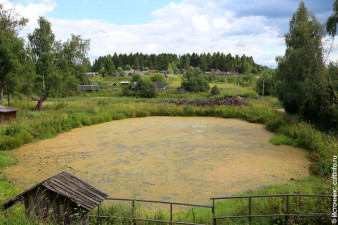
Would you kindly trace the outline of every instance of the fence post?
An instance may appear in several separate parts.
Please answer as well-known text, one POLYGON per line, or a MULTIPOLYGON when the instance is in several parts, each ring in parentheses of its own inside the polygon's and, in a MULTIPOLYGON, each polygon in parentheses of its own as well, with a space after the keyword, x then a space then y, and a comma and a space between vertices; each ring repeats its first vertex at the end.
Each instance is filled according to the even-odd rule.
POLYGON ((212 199, 213 202, 212 207, 213 221, 213 225, 216 225, 215 212, 215 199, 212 199))
POLYGON ((136 225, 136 221, 134 220, 135 216, 135 200, 132 200, 132 224, 135 225, 136 225))
POLYGON ((173 216, 172 203, 170 203, 170 221, 172 225, 173 223, 173 216))
MULTIPOLYGON (((289 214, 289 195, 287 195, 286 198, 286 214, 289 214)), ((285 225, 289 224, 288 223, 288 220, 289 216, 286 216, 285 219, 285 225)))
POLYGON ((252 220, 251 215, 251 197, 249 197, 249 225, 251 225, 251 218, 252 220))
MULTIPOLYGON (((101 215, 100 214, 100 203, 97 207, 97 216, 101 215)), ((100 224, 100 219, 101 218, 97 217, 97 224, 100 224)))

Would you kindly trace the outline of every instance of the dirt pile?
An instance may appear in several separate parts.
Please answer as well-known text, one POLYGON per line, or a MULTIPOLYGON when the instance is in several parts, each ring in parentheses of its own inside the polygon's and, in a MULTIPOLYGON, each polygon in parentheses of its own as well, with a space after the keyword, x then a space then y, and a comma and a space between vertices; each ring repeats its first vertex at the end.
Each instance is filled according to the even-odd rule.
POLYGON ((223 105, 240 106, 244 105, 245 106, 252 106, 251 103, 250 103, 246 101, 241 98, 234 96, 232 96, 228 98, 216 98, 200 99, 196 99, 192 100, 182 99, 177 101, 173 100, 161 102, 164 103, 169 104, 184 105, 203 106, 213 106, 217 105, 218 106, 223 105))

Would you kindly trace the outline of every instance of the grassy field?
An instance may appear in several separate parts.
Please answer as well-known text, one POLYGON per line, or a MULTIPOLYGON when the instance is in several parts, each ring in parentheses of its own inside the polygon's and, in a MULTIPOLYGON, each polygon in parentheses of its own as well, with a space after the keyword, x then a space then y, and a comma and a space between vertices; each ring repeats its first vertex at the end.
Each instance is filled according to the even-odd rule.
MULTIPOLYGON (((167 100, 210 98, 210 93, 198 93, 178 94, 176 90, 181 84, 181 76, 175 76, 169 80, 170 84, 167 90, 160 93, 156 99, 148 99, 120 97, 121 86, 114 87, 106 85, 100 86, 100 91, 95 93, 84 93, 76 97, 49 99, 48 104, 44 104, 42 112, 34 111, 34 103, 26 99, 15 99, 12 106, 20 109, 17 120, 0 126, 0 168, 5 168, 16 162, 11 155, 10 150, 30 142, 53 137, 58 134, 74 128, 120 119, 151 116, 203 116, 227 118, 235 118, 265 125, 267 129, 277 134, 270 141, 275 144, 287 144, 303 148, 309 151, 309 159, 311 163, 310 171, 312 176, 302 181, 295 181, 291 184, 268 187, 263 190, 249 191, 242 195, 257 194, 293 193, 312 194, 332 194, 329 177, 332 160, 332 156, 338 151, 337 140, 335 136, 320 132, 308 123, 301 122, 295 117, 275 110, 281 106, 278 100, 268 96, 264 100, 249 97, 246 101, 250 102, 253 106, 212 106, 200 107, 185 105, 180 106, 161 103, 167 100)), ((210 223, 210 212, 197 209, 179 210, 174 217, 187 222, 210 223)), ((18 205, 0 214, 0 224, 35 224, 24 219, 24 210, 22 206, 18 205)), ((230 203, 230 201, 218 202, 217 208, 220 214, 224 212, 235 215, 241 215, 247 207, 244 202, 230 203)), ((4 202, 20 191, 7 181, 6 175, 2 173, 0 181, 0 202, 4 202)), ((277 213, 282 211, 280 203, 268 200, 255 203, 255 210, 268 213, 275 209, 277 213)), ((216 83, 222 92, 218 97, 234 95, 238 94, 238 86, 234 83, 225 82, 221 80, 216 83)), ((302 200, 291 202, 297 213, 308 210, 313 206, 315 211, 323 211, 316 202, 306 202, 302 200)), ((128 209, 122 205, 118 204, 114 206, 107 207, 102 211, 113 215, 128 213, 128 209)), ((145 218, 167 218, 168 214, 164 211, 148 212, 140 209, 138 213, 145 218)), ((100 84, 116 82, 123 80, 130 80, 130 78, 114 78, 108 77, 104 78, 97 76, 92 81, 100 84)), ((239 95, 254 96, 259 96, 253 89, 254 84, 244 87, 239 87, 239 95)), ((325 224, 325 221, 312 221, 305 220, 294 220, 294 224, 325 224)), ((254 224, 279 224, 278 220, 257 220, 254 224)), ((245 220, 238 220, 236 224, 246 224, 245 220)), ((229 220, 226 224, 235 224, 229 220)), ((210 82, 211 87, 215 84, 210 82)))

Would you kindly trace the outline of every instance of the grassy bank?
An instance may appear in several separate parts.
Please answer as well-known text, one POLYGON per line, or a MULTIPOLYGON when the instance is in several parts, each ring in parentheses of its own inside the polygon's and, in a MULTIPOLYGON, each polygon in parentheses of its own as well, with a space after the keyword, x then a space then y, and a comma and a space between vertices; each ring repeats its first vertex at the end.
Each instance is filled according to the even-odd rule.
MULTIPOLYGON (((248 100, 253 106, 215 106, 199 107, 184 105, 179 106, 171 104, 160 103, 168 98, 160 96, 156 99, 145 99, 114 97, 93 97, 89 98, 83 97, 70 98, 52 101, 44 106, 43 111, 39 112, 33 111, 35 104, 25 101, 15 101, 13 107, 20 108, 17 121, 6 124, 0 127, 0 155, 0 166, 4 168, 15 162, 8 150, 16 148, 24 144, 51 137, 74 128, 91 125, 114 120, 151 116, 202 116, 226 118, 235 118, 254 123, 264 124, 267 129, 278 134, 270 140, 275 144, 288 144, 308 150, 311 162, 311 172, 318 177, 311 177, 303 181, 294 181, 287 185, 272 186, 260 191, 249 191, 243 195, 256 194, 296 193, 309 194, 332 194, 328 180, 333 154, 338 151, 336 138, 332 135, 321 133, 307 123, 300 122, 284 113, 277 112, 275 108, 279 103, 273 98, 267 98, 263 101, 254 99, 248 100)), ((208 222, 211 217, 210 212, 198 209, 178 210, 175 215, 176 220, 201 223, 208 222)), ((0 223, 4 222, 10 224, 27 224, 24 218, 24 211, 22 206, 16 206, 0 215, 0 223)), ((217 208, 220 214, 240 215, 246 212, 247 207, 245 202, 232 203, 228 201, 218 203, 217 208)), ((7 182, 5 175, 0 182, 0 201, 3 202, 18 193, 17 189, 7 182)), ((270 213, 272 209, 280 213, 282 205, 278 202, 268 200, 254 203, 261 212, 270 213), (272 203, 273 207, 269 207, 272 203)), ((141 217, 163 219, 168 217, 167 212, 162 210, 154 212, 144 210, 140 207, 138 212, 141 217)), ((107 207, 102 211, 109 215, 123 215, 130 210, 119 204, 114 206, 107 207)), ((316 202, 306 202, 302 200, 294 203, 296 209, 305 211, 313 206, 316 212, 317 207, 316 202)), ((278 220, 257 220, 256 224, 278 224, 278 220)), ((297 221, 293 224, 320 224, 321 221, 313 222, 306 220, 297 221)), ((195 94, 186 94, 186 98, 196 98, 195 94)), ((245 220, 238 220, 236 224, 246 224, 245 220)), ((226 223, 233 225, 233 221, 226 223)), ((257 210, 252 213, 259 213, 257 210)))
MULTIPOLYGON (((328 179, 311 176, 302 181, 293 180, 288 184, 271 186, 261 190, 248 191, 244 193, 235 196, 255 195, 278 194, 282 193, 287 194, 299 194, 303 193, 312 194, 326 194, 330 185, 328 179)), ((295 214, 307 214, 313 212, 326 213, 331 203, 330 199, 298 197, 289 197, 289 212, 295 214)), ((177 208, 174 207, 173 216, 174 221, 203 224, 212 224, 212 214, 211 209, 184 207, 176 206, 177 208)), ((101 224, 111 224, 112 221, 115 224, 133 224, 126 217, 132 217, 131 203, 119 203, 109 203, 108 201, 101 205, 100 214, 117 218, 113 220, 101 220, 101 224)), ((252 214, 260 215, 263 214, 281 214, 286 213, 285 205, 286 198, 278 198, 258 198, 252 200, 252 214)), ((248 214, 248 199, 235 199, 231 200, 222 200, 216 201, 216 205, 215 209, 217 217, 226 216, 239 216, 248 214)), ((155 210, 147 210, 147 208, 155 208, 159 205, 135 202, 136 209, 135 216, 139 218, 161 220, 170 220, 169 206, 155 210)), ((330 220, 326 218, 289 218, 289 224, 329 224, 330 220)), ((280 224, 284 224, 284 218, 257 218, 252 220, 252 224, 263 225, 280 224)), ((226 220, 218 220, 216 224, 248 224, 248 219, 228 219, 226 220)), ((144 224, 157 224, 148 222, 144 224)), ((92 211, 94 216, 97 212, 92 211)), ((213 205, 210 201, 209 205, 213 205)))

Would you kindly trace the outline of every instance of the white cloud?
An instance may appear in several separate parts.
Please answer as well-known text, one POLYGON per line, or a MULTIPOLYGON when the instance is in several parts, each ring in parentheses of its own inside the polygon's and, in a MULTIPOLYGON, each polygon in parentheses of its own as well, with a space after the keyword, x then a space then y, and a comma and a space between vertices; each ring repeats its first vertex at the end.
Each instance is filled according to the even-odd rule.
MULTIPOLYGON (((80 35, 86 39, 91 39, 90 59, 100 56, 116 52, 121 53, 139 52, 148 53, 161 53, 163 52, 179 54, 197 52, 198 53, 219 51, 233 54, 253 56, 257 63, 268 65, 275 65, 274 61, 276 56, 283 55, 285 49, 284 45, 283 34, 279 34, 279 28, 271 23, 268 18, 260 15, 251 15, 238 17, 235 12, 231 10, 230 1, 226 0, 215 1, 195 0, 184 0, 180 3, 176 3, 172 2, 164 7, 153 12, 153 20, 148 23, 140 25, 118 25, 96 20, 63 20, 55 18, 48 18, 52 25, 57 38, 64 41, 68 39, 72 33, 80 35)), ((33 21, 51 11, 57 6, 56 1, 50 0, 41 0, 36 3, 32 3, 25 6, 19 4, 8 3, 8 0, 0 0, 12 6, 16 7, 17 12, 29 18, 33 21)), ((36 24, 32 23, 23 31, 31 33, 36 24)))
POLYGON ((34 29, 37 25, 37 20, 40 16, 44 16, 49 12, 53 11, 53 10, 57 5, 56 1, 54 0, 42 0, 37 3, 28 3, 26 7, 21 3, 20 2, 22 1, 16 1, 12 2, 8 0, 0 0, 0 3, 4 5, 4 7, 8 9, 11 8, 15 8, 16 13, 28 19, 29 21, 24 31, 29 31, 34 29))

